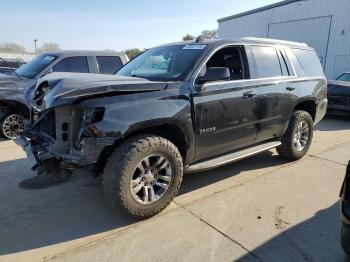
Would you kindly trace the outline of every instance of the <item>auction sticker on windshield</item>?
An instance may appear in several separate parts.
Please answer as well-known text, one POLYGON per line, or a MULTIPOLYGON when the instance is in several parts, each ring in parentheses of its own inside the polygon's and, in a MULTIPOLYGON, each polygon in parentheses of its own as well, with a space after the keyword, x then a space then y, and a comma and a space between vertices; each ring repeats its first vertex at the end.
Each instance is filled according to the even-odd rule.
POLYGON ((185 50, 201 50, 205 48, 207 46, 205 45, 187 45, 182 48, 185 50))

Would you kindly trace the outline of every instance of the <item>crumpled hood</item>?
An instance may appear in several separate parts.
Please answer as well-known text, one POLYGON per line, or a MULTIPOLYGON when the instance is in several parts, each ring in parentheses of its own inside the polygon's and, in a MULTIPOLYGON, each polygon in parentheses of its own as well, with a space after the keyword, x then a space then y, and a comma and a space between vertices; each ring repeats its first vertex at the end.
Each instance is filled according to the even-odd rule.
MULTIPOLYGON (((35 89, 31 93, 30 97, 35 99, 35 94, 42 89, 40 87, 49 84, 49 90, 45 92, 44 100, 42 104, 44 109, 66 104, 71 104, 78 100, 82 100, 96 97, 116 95, 120 93, 146 92, 164 90, 168 84, 167 82, 154 82, 142 78, 128 77, 112 75, 92 74, 59 73, 58 73, 53 73, 40 80, 35 89)), ((35 100, 33 105, 38 105, 35 100)))
POLYGON ((23 88, 29 88, 28 83, 32 83, 36 81, 35 80, 24 78, 21 79, 16 76, 9 75, 5 74, 0 74, 0 90, 3 89, 23 88))
POLYGON ((350 96, 350 82, 342 81, 328 81, 328 95, 335 96, 350 96))

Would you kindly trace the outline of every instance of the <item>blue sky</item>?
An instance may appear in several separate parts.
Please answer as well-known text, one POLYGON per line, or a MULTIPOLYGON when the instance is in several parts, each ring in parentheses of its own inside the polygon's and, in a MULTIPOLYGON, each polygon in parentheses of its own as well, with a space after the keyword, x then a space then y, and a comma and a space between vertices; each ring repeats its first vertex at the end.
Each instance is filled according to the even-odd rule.
POLYGON ((38 39, 38 45, 47 42, 56 42, 64 49, 84 49, 88 50, 107 49, 122 50, 135 47, 146 48, 164 43, 178 41, 187 33, 198 35, 203 29, 217 29, 217 19, 237 13, 270 4, 279 1, 275 0, 166 0, 159 1, 145 0, 116 1, 108 0, 94 1, 90 0, 13 0, 0 2, 0 42, 14 42, 24 45, 29 51, 33 50, 33 38, 38 39))

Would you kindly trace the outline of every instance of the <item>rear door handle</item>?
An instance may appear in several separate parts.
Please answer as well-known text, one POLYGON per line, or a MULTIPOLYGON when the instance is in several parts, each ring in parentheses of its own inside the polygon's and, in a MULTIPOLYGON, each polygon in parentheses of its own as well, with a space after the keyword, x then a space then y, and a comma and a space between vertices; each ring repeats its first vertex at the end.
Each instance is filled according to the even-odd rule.
POLYGON ((250 98, 256 96, 256 92, 254 91, 249 91, 243 94, 243 98, 250 98))
POLYGON ((292 91, 296 89, 297 88, 292 87, 289 87, 285 88, 289 91, 292 91))

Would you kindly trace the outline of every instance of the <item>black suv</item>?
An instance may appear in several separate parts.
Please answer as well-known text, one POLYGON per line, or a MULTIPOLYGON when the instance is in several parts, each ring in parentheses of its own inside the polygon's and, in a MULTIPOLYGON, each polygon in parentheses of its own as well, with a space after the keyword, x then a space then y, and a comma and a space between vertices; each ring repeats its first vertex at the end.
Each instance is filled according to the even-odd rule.
POLYGON ((29 106, 26 102, 24 96, 25 90, 35 86, 39 79, 53 72, 97 73, 104 74, 113 74, 119 70, 128 60, 127 56, 121 53, 106 51, 57 51, 43 54, 34 59, 30 62, 17 69, 12 70, 4 74, 0 74, 0 136, 10 139, 17 137, 19 133, 24 127, 24 120, 29 117, 29 106))
POLYGON ((324 117, 327 106, 327 83, 319 60, 314 50, 304 44, 264 39, 245 38, 237 41, 223 40, 202 40, 176 43, 149 49, 123 67, 115 76, 52 74, 40 81, 29 97, 33 109, 32 122, 16 142, 24 148, 31 163, 32 169, 40 173, 61 175, 76 167, 94 168, 95 174, 102 174, 105 194, 113 206, 135 217, 148 217, 156 214, 165 208, 177 194, 184 172, 197 172, 218 167, 275 147, 281 156, 292 161, 300 159, 307 153, 313 138, 313 127, 324 117))

